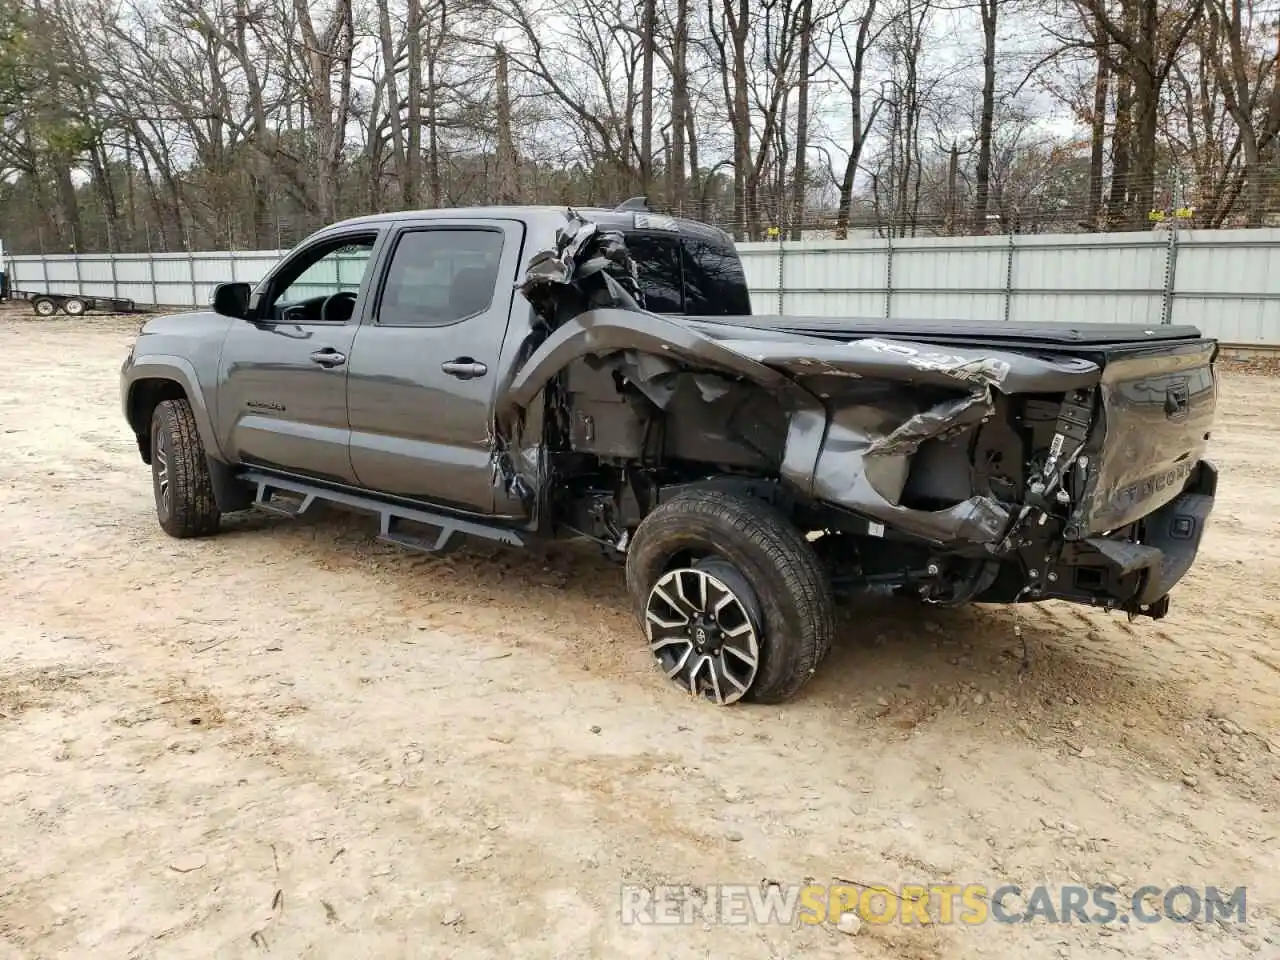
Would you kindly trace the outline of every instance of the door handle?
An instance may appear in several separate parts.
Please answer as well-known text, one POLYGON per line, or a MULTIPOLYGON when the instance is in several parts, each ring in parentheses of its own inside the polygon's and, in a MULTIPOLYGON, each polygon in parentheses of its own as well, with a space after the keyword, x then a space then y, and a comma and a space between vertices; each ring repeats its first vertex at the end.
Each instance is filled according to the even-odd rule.
POLYGON ((442 371, 451 376, 464 380, 476 378, 483 376, 487 373, 487 366, 469 357, 461 357, 441 364, 442 371))
POLYGON ((346 356, 333 348, 326 348, 310 353, 310 360, 315 363, 327 368, 339 366, 346 362, 346 356))

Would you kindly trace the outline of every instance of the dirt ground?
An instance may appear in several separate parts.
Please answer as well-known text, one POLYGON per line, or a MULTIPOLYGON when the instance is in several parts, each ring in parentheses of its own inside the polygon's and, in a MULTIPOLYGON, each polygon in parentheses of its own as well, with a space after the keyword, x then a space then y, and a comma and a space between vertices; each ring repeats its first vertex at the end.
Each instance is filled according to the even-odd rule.
POLYGON ((656 675, 626 605, 621 569, 591 551, 562 546, 528 553, 485 546, 431 559, 375 543, 369 520, 330 512, 305 521, 236 517, 217 539, 179 542, 155 524, 149 477, 119 410, 117 372, 136 320, 42 320, 10 312, 0 323, 0 815, 0 957, 695 957, 1034 958, 1047 957, 1214 958, 1280 955, 1280 644, 1280 380, 1228 373, 1212 452, 1224 474, 1205 549, 1162 622, 1136 621, 1057 603, 948 612, 872 605, 847 610, 842 640, 802 698, 784 707, 719 709, 690 701, 656 675), (623 925, 619 884, 799 883, 804 881, 1072 884, 1248 887, 1248 922, 1132 925, 865 925, 853 936, 831 926, 623 925), (1018 630, 1032 653, 1024 667, 1018 630))

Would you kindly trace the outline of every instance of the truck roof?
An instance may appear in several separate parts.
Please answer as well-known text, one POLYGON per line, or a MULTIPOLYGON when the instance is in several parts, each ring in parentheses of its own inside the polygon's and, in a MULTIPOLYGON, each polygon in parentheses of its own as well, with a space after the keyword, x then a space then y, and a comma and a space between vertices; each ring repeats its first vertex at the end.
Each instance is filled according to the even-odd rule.
POLYGON ((570 209, 603 227, 629 231, 678 232, 683 235, 715 240, 732 246, 732 238, 723 230, 693 219, 630 209, 620 210, 589 206, 555 205, 514 205, 510 206, 480 206, 394 211, 351 218, 332 224, 321 232, 361 225, 373 226, 405 220, 440 219, 513 219, 545 225, 553 229, 564 222, 570 209))

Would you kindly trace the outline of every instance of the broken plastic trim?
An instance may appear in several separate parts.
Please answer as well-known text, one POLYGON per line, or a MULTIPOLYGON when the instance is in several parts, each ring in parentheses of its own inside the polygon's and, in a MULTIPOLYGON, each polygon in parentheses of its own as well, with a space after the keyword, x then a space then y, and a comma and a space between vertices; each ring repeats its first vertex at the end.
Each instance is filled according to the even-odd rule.
POLYGON ((556 249, 539 251, 529 260, 523 281, 517 286, 533 306, 535 311, 552 329, 565 319, 567 312, 609 306, 638 310, 644 308, 644 298, 639 286, 636 266, 629 254, 622 234, 617 231, 605 231, 570 208, 567 214, 567 223, 557 231, 556 249))

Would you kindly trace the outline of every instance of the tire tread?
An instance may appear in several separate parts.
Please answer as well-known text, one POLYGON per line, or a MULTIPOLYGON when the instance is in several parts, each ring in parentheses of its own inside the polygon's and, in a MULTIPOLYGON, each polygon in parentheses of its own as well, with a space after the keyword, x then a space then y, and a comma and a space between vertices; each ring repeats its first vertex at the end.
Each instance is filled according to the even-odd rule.
POLYGON ((168 436, 169 455, 170 517, 160 519, 161 527, 170 535, 179 538, 209 536, 219 529, 221 514, 217 507, 204 449, 190 402, 186 398, 166 400, 157 405, 154 416, 168 436))

